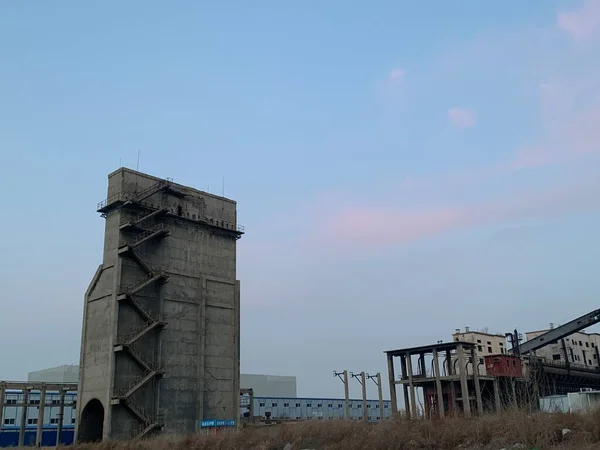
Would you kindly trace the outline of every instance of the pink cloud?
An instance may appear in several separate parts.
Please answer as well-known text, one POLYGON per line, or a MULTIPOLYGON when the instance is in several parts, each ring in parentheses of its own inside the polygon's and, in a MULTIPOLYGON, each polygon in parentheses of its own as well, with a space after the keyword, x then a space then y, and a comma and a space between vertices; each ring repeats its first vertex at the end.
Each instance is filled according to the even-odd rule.
POLYGON ((448 116, 451 122, 455 125, 459 127, 464 128, 472 127, 476 121, 475 116, 473 112, 467 109, 458 107, 453 107, 448 110, 448 116))
POLYGON ((559 217, 576 213, 600 209, 600 184, 595 177, 591 180, 536 192, 521 192, 516 195, 499 200, 467 205, 454 205, 439 207, 423 208, 418 210, 396 207, 392 205, 376 206, 360 204, 330 213, 325 219, 319 221, 320 225, 315 231, 312 241, 321 249, 333 245, 336 249, 377 248, 410 243, 455 230, 471 228, 493 224, 524 220, 538 220, 559 217))
POLYGON ((581 39, 588 38, 594 34, 600 29, 600 2, 597 0, 584 0, 580 8, 573 11, 558 13, 557 22, 558 27, 569 34, 575 39, 581 39))
POLYGON ((437 233, 450 228, 458 224, 464 213, 459 209, 452 208, 424 211, 404 211, 391 208, 377 208, 365 206, 357 206, 336 213, 324 222, 324 232, 326 236, 337 239, 355 241, 365 244, 376 245, 392 241, 402 243, 417 240, 425 236, 437 233), (393 232, 394 237, 390 237, 389 232, 393 232))

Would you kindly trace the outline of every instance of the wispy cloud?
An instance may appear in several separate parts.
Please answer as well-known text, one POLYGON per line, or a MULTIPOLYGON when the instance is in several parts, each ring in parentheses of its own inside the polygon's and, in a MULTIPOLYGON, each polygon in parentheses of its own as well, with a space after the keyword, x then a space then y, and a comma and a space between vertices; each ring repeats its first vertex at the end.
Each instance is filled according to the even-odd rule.
POLYGON ((566 32, 575 39, 581 40, 590 37, 600 30, 600 1, 596 0, 585 0, 579 8, 575 10, 562 12, 558 14, 557 20, 557 24, 559 28, 566 32))
POLYGON ((556 155, 551 154, 548 150, 538 147, 524 147, 519 149, 518 149, 513 159, 510 164, 510 168, 515 169, 524 169, 547 165, 556 162, 556 155))
POLYGON ((455 125, 462 128, 466 128, 474 126, 476 122, 475 114, 471 111, 465 108, 457 107, 453 107, 448 110, 448 116, 451 122, 455 125))
POLYGON ((398 68, 391 70, 388 76, 388 82, 391 84, 395 84, 400 82, 404 77, 406 73, 404 69, 398 68))

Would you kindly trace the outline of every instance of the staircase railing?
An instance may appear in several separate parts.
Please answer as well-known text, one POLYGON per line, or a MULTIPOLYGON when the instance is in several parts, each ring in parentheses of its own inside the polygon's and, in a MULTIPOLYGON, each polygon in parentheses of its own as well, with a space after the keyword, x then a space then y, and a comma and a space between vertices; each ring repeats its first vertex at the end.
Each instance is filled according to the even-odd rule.
POLYGON ((133 246, 137 245, 140 242, 152 235, 159 232, 165 228, 164 224, 163 223, 159 223, 153 227, 145 230, 134 237, 133 242, 129 245, 133 246))

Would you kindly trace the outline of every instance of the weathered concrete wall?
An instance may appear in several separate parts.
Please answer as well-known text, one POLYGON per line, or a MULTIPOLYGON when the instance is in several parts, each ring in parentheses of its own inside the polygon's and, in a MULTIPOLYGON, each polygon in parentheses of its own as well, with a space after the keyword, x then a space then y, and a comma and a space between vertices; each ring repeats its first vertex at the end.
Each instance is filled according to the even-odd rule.
MULTIPOLYGON (((169 276, 168 283, 151 285, 135 295, 136 300, 148 311, 165 319, 167 325, 157 338, 150 333, 135 343, 136 352, 145 360, 161 364, 165 377, 148 383, 131 397, 144 411, 159 414, 167 432, 195 432, 201 419, 237 419, 239 413, 239 284, 236 280, 236 235, 219 230, 236 230, 236 202, 187 187, 175 185, 185 196, 177 196, 161 191, 143 200, 147 205, 169 209, 168 215, 151 219, 143 226, 149 228, 161 222, 171 234, 162 240, 144 242, 136 250, 151 266, 162 268, 169 276), (218 227, 205 226, 204 222, 218 227)), ((131 236, 118 227, 140 213, 124 207, 107 213, 103 264, 98 279, 94 280, 86 297, 83 327, 79 401, 82 409, 90 399, 97 398, 102 401, 106 411, 104 437, 118 438, 131 436, 140 422, 121 405, 110 406, 110 398, 117 392, 131 386, 144 375, 137 364, 123 352, 114 352, 112 348, 144 323, 137 312, 126 304, 117 304, 117 293, 125 287, 137 284, 146 276, 135 261, 117 255, 119 247, 131 242, 131 236)), ((126 169, 121 169, 109 175, 108 197, 116 196, 124 200, 155 184, 160 179, 126 169)))
POLYGON ((105 411, 104 426, 104 433, 107 438, 110 431, 110 421, 109 409, 111 393, 114 335, 114 316, 116 309, 116 289, 118 285, 120 262, 118 256, 120 214, 117 212, 108 216, 105 223, 105 240, 103 254, 103 262, 91 282, 85 295, 81 346, 80 367, 78 391, 78 400, 81 407, 77 409, 77 424, 79 424, 83 408, 92 398, 101 401, 105 411))

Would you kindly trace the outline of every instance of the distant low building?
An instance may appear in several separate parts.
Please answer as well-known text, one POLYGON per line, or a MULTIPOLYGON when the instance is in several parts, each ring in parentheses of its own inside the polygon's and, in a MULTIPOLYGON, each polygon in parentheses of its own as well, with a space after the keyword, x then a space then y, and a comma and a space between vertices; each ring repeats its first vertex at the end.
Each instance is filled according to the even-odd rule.
MULTIPOLYGON (((339 420, 345 418, 345 399, 317 398, 291 398, 269 397, 256 397, 254 401, 254 416, 260 420, 264 419, 283 420, 339 420)), ((383 411, 380 410, 379 400, 367 400, 367 421, 376 421, 392 418, 391 403, 388 399, 383 402, 383 411)), ((350 399, 349 410, 351 420, 362 420, 362 399, 350 399)))
POLYGON ((568 393, 567 395, 557 395, 539 398, 540 411, 551 413, 561 412, 562 413, 586 413, 598 411, 600 408, 600 391, 590 389, 586 389, 579 392, 568 393))
MULTIPOLYGON (((297 382, 295 376, 262 375, 263 374, 240 374, 240 389, 247 389, 252 388, 255 397, 274 397, 297 398, 297 382)), ((59 383, 77 383, 79 375, 79 365, 64 365, 40 370, 29 373, 27 381, 36 382, 59 383)))
POLYGON ((79 365, 63 365, 55 367, 36 371, 28 373, 27 381, 34 382, 59 383, 77 383, 79 375, 79 365))
POLYGON ((240 374, 240 389, 247 389, 252 388, 255 397, 264 397, 297 398, 297 384, 295 376, 282 376, 253 374, 240 374))

